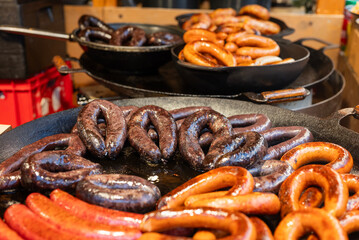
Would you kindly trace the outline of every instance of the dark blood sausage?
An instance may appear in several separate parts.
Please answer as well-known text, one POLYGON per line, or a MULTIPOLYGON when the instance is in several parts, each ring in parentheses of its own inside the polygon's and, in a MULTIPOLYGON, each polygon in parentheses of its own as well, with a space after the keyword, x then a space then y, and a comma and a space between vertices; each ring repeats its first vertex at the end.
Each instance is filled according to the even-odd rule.
POLYGON ((224 166, 234 166, 247 167, 253 164, 257 161, 262 159, 267 149, 267 143, 262 135, 256 132, 246 132, 228 136, 224 136, 218 139, 213 143, 212 143, 206 156, 204 161, 204 165, 209 169, 217 168, 224 166))
POLYGON ((176 124, 171 114, 164 109, 153 105, 149 105, 138 109, 132 116, 128 126, 128 140, 132 147, 140 154, 141 158, 150 163, 159 163, 163 159, 170 159, 175 152, 177 145, 177 133, 176 124), (147 132, 151 122, 159 135, 159 147, 150 139, 147 132))
POLYGON ((253 175, 254 179, 254 192, 267 192, 278 193, 278 192, 283 181, 294 171, 292 167, 287 163, 279 160, 264 160, 262 161, 258 161, 248 168, 248 171, 253 175))
MULTIPOLYGON (((126 125, 128 123, 132 115, 138 108, 138 107, 130 105, 128 106, 121 106, 119 107, 122 111, 125 118, 126 125)), ((105 137, 106 135, 106 123, 104 119, 97 119, 97 121, 98 125, 97 125, 102 136, 105 137)), ((76 123, 73 128, 72 127, 71 133, 76 134, 78 134, 77 123, 76 123)))
POLYGON ((20 186, 20 168, 22 164, 27 158, 36 153, 44 151, 53 150, 57 148, 62 148, 67 147, 66 152, 72 153, 78 155, 82 155, 86 153, 86 149, 78 135, 72 134, 62 133, 60 134, 52 135, 41 139, 20 149, 19 151, 9 158, 4 161, 0 164, 0 190, 12 189, 20 186))
POLYGON ((85 176, 93 174, 99 174, 103 171, 101 165, 92 162, 80 156, 63 151, 50 151, 37 153, 29 157, 21 166, 21 185, 29 190, 53 190, 58 188, 63 189, 74 189, 77 183, 85 177, 85 176))
POLYGON ((76 190, 76 196, 85 201, 94 204, 104 207, 124 211, 141 213, 153 210, 157 201, 161 197, 160 190, 155 185, 144 179, 137 176, 114 174, 104 174, 102 175, 94 175, 88 176, 78 183, 76 190))
MULTIPOLYGON (((228 117, 229 121, 231 122, 234 134, 250 131, 262 132, 263 131, 269 129, 272 125, 272 124, 270 120, 266 115, 262 114, 242 114, 240 115, 235 115, 228 117)), ((201 135, 199 139, 199 144, 203 147, 209 146, 212 141, 213 141, 213 137, 211 133, 210 132, 206 132, 201 135)))
MULTIPOLYGON (((170 110, 169 112, 172 116, 176 122, 177 128, 179 130, 185 118, 186 118, 192 114, 200 110, 211 109, 210 107, 200 106, 193 106, 191 107, 187 107, 170 110)), ((150 126, 148 133, 149 137, 154 141, 157 141, 158 139, 158 135, 156 131, 151 127, 150 126)))
POLYGON ((171 45, 182 42, 182 38, 179 35, 161 31, 162 32, 157 32, 149 34, 147 38, 148 38, 147 43, 149 45, 157 46, 164 45, 171 45))
POLYGON ((279 127, 271 128, 267 130, 261 132, 261 133, 267 141, 269 146, 266 154, 263 159, 265 160, 274 159, 280 159, 284 153, 297 146, 301 144, 313 141, 313 136, 311 132, 307 128, 299 126, 291 126, 289 127, 279 127), (273 143, 278 143, 274 145, 273 143))
POLYGON ((134 26, 123 26, 113 32, 112 37, 110 41, 110 44, 114 45, 123 46, 143 46, 146 42, 147 41, 146 34, 144 30, 138 27, 134 26))
POLYGON ((78 36, 79 38, 84 40, 87 41, 95 42, 97 41, 101 41, 108 44, 112 38, 112 36, 110 33, 106 32, 99 28, 89 27, 79 31, 78 36))
POLYGON ((198 139, 200 134, 202 130, 208 126, 214 134, 215 139, 224 136, 228 136, 232 134, 232 127, 229 121, 226 117, 219 113, 213 110, 201 110, 186 118, 183 123, 179 131, 179 149, 181 154, 188 163, 193 167, 198 170, 204 170, 211 166, 204 165, 205 154, 199 144, 198 139))
POLYGON ((114 30, 114 29, 96 17, 95 16, 87 15, 83 15, 79 18, 78 23, 80 29, 84 29, 90 27, 96 27, 106 32, 112 33, 114 30))
POLYGON ((126 139, 126 124, 124 116, 121 110, 117 105, 105 100, 94 100, 83 107, 78 116, 77 121, 77 126, 80 137, 90 152, 95 156, 99 158, 107 157, 114 160, 118 155, 122 148, 126 139), (106 124, 106 138, 104 138, 99 131, 97 124, 100 117, 105 118, 106 124))

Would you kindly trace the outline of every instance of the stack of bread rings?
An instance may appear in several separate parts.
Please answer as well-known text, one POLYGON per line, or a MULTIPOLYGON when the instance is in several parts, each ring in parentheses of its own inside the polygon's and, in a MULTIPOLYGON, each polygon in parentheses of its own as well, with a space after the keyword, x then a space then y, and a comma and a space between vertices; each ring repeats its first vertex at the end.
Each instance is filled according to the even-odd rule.
POLYGON ((209 240, 214 239, 270 239, 283 240, 307 237, 314 239, 348 239, 349 234, 359 230, 359 176, 352 173, 353 159, 348 150, 336 144, 328 142, 315 142, 311 133, 307 128, 299 126, 273 127, 269 117, 259 113, 235 115, 227 117, 207 106, 194 106, 170 110, 154 105, 138 106, 118 106, 106 100, 95 100, 82 108, 78 115, 76 123, 71 132, 48 136, 24 147, 11 157, 0 164, 0 192, 10 190, 25 189, 31 192, 23 204, 13 204, 5 210, 4 221, 0 221, 0 239, 138 239, 142 240, 183 239, 209 240), (103 173, 102 161, 118 161, 122 148, 132 147, 139 156, 138 165, 148 165, 160 168, 174 160, 174 155, 178 154, 183 163, 197 170, 197 175, 165 194, 161 193, 156 183, 138 176, 115 173, 103 173))
POLYGON ((259 5, 248 5, 240 9, 238 15, 234 9, 228 8, 215 10, 209 14, 203 13, 194 15, 182 25, 186 31, 183 38, 186 45, 179 54, 179 59, 197 65, 210 67, 227 66, 252 66, 278 64, 293 62, 294 58, 289 58, 283 59, 279 57, 280 49, 276 41, 262 35, 271 34, 275 34, 280 31, 280 27, 275 23, 268 21, 269 17, 269 13, 267 9, 259 5))

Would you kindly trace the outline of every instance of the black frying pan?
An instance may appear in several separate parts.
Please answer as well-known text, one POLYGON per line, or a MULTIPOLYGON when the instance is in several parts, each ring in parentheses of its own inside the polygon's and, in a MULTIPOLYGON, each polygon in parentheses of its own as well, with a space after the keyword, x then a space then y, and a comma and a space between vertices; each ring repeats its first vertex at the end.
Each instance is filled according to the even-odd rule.
MULTIPOLYGON (((161 46, 144 46, 140 47, 128 46, 118 46, 95 42, 87 41, 78 37, 79 29, 75 29, 71 34, 58 33, 41 30, 24 28, 15 26, 0 25, 0 31, 16 34, 38 37, 57 40, 67 40, 77 42, 85 52, 89 54, 93 58, 110 68, 126 71, 133 74, 138 74, 152 72, 157 70, 157 68, 170 60, 170 49, 178 44, 165 45, 161 46)), ((162 26, 150 24, 124 23, 118 24, 108 24, 115 29, 125 25, 134 25, 144 29, 147 34, 162 31, 168 32, 182 36, 183 32, 177 28, 166 26, 162 26)))
MULTIPOLYGON (((281 30, 278 34, 269 35, 265 35, 268 37, 275 38, 281 38, 285 36, 287 36, 291 34, 295 31, 294 29, 287 26, 282 20, 275 18, 271 17, 269 20, 279 25, 281 30)), ((176 16, 175 19, 177 20, 178 24, 178 25, 182 30, 182 25, 188 20, 189 20, 194 13, 187 13, 189 14, 184 14, 176 16)))
POLYGON ((193 90, 197 93, 202 94, 224 94, 229 95, 241 92, 256 91, 256 92, 280 89, 290 84, 299 76, 306 65, 310 57, 310 51, 301 45, 293 43, 287 40, 276 40, 280 48, 280 56, 282 59, 289 58, 295 58, 294 62, 282 64, 259 66, 247 66, 225 67, 206 67, 193 64, 179 60, 178 56, 179 52, 183 49, 184 45, 180 45, 171 49, 172 58, 180 75, 188 88, 193 90))

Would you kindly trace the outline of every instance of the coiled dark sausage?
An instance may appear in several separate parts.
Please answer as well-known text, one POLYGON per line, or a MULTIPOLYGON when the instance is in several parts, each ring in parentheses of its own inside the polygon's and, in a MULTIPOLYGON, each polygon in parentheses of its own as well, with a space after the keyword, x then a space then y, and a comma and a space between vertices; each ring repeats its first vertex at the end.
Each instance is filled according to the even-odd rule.
POLYGON ((94 204, 104 207, 123 211, 143 213, 154 209, 155 205, 161 194, 159 189, 155 185, 144 179, 136 176, 116 174, 104 174, 102 175, 96 175, 88 176, 78 183, 76 190, 76 196, 85 201, 94 204))

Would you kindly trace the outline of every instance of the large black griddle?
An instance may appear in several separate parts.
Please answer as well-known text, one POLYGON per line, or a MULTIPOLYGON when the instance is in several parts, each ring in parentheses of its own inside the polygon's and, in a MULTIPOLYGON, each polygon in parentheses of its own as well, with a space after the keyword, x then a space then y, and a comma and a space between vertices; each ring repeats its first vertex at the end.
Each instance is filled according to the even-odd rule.
MULTIPOLYGON (((209 106, 227 116, 236 114, 259 113, 265 114, 273 121, 273 127, 278 126, 302 126, 306 127, 313 133, 315 141, 326 141, 338 144, 349 150, 354 159, 354 164, 353 173, 358 173, 359 149, 359 134, 347 128, 340 126, 340 121, 345 117, 352 115, 358 116, 358 113, 352 108, 343 109, 334 114, 329 119, 322 119, 304 114, 268 105, 260 105, 244 101, 222 99, 208 98, 174 97, 164 97, 160 98, 147 98, 129 99, 114 101, 114 103, 120 106, 132 105, 141 106, 152 104, 157 105, 169 110, 187 106, 209 106)), ((169 164, 164 164, 154 167, 149 166, 139 159, 138 155, 127 144, 116 161, 101 161, 106 173, 120 173, 136 175, 148 179, 160 187, 162 195, 191 178, 199 174, 193 170, 186 164, 181 162, 181 158, 177 154, 169 164)), ((70 132, 76 121, 80 108, 72 109, 49 115, 24 124, 0 136, 0 163, 16 152, 22 147, 42 138, 53 134, 70 132)), ((9 205, 24 201, 28 193, 25 190, 0 194, 0 216, 9 205)), ((91 155, 87 158, 91 159, 91 155)))
MULTIPOLYGON (((294 29, 287 26, 286 23, 279 19, 271 17, 269 20, 270 21, 275 23, 279 25, 281 30, 279 33, 271 35, 266 35, 267 37, 276 38, 281 38, 285 36, 287 36, 291 34, 295 31, 294 29)), ((188 20, 189 20, 194 13, 186 13, 188 14, 184 14, 176 16, 175 18, 177 22, 179 27, 182 29, 182 25, 188 20)))
MULTIPOLYGON (((170 49, 180 43, 158 46, 143 46, 139 47, 135 46, 117 46, 98 42, 86 41, 78 36, 80 29, 78 28, 74 30, 69 34, 53 32, 36 29, 32 29, 15 26, 0 25, 0 31, 15 34, 59 40, 66 40, 78 43, 83 50, 93 58, 110 68, 126 71, 129 73, 136 74, 146 73, 156 71, 157 68, 167 62, 171 60, 170 49)), ((112 28, 117 29, 122 26, 129 25, 140 27, 148 34, 161 31, 172 33, 182 36, 183 32, 176 27, 155 25, 153 24, 125 23, 112 23, 114 24, 109 24, 112 28)))

